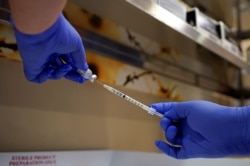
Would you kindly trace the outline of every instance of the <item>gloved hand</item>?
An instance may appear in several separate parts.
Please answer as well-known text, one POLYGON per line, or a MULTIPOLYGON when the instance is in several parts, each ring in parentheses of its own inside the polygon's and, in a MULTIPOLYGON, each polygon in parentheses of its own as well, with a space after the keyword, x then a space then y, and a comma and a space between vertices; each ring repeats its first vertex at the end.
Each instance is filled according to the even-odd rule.
POLYGON ((49 79, 56 80, 64 77, 68 79, 77 82, 82 83, 86 80, 75 70, 79 69, 83 70, 87 70, 88 66, 86 62, 85 52, 83 46, 81 38, 74 28, 72 26, 65 18, 61 13, 58 18, 54 24, 49 28, 43 32, 38 34, 32 35, 25 34, 17 30, 13 24, 14 31, 16 38, 18 47, 21 57, 23 63, 24 73, 27 79, 32 82, 38 83, 42 83, 49 79))
POLYGON ((173 102, 152 104, 151 106, 157 110, 157 112, 164 114, 164 117, 161 119, 160 124, 161 128, 165 131, 165 138, 170 142, 174 144, 180 145, 183 147, 174 147, 170 146, 164 141, 157 140, 155 144, 161 151, 174 158, 180 159, 197 158, 216 158, 234 156, 243 156, 250 155, 250 107, 231 107, 223 106, 207 101, 191 101, 187 102, 173 102))

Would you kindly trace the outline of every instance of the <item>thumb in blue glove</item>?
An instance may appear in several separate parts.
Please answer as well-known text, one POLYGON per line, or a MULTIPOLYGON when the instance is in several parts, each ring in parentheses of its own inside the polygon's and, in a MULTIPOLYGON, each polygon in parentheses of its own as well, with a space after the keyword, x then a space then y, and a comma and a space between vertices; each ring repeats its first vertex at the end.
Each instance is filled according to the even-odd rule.
POLYGON ((165 138, 173 144, 181 145, 181 147, 174 147, 170 145, 165 141, 158 140, 154 143, 161 151, 174 158, 180 159, 197 158, 217 158, 233 156, 245 156, 250 155, 250 107, 231 107, 223 106, 207 101, 191 101, 187 102, 178 102, 158 103, 150 105, 160 113, 165 115, 160 121, 160 125, 165 134, 165 138))
POLYGON ((86 80, 77 72, 77 69, 86 70, 89 68, 86 62, 85 52, 84 50, 82 41, 80 36, 72 26, 65 18, 61 13, 58 18, 54 24, 46 30, 41 33, 33 35, 25 34, 21 32, 13 25, 14 31, 16 38, 18 47, 21 57, 23 63, 24 73, 27 79, 28 80, 35 83, 43 83, 49 79, 56 80, 64 77, 68 79, 77 82, 82 83, 86 80))

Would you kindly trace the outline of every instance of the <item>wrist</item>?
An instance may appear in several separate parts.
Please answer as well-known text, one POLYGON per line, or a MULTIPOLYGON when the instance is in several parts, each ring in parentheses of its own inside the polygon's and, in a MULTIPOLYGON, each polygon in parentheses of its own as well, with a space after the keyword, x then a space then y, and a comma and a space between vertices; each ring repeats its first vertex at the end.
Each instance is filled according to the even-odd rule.
POLYGON ((67 0, 35 0, 37 1, 29 0, 9 0, 9 4, 13 18, 15 22, 16 27, 22 32, 29 34, 36 34, 42 32, 53 24, 57 18, 59 14, 63 9, 65 5, 66 1, 67 0))
POLYGON ((13 19, 11 18, 12 25, 14 30, 17 42, 17 43, 28 44, 35 44, 39 43, 40 44, 44 42, 48 42, 48 38, 49 40, 61 25, 64 20, 64 16, 61 14, 60 14, 57 19, 52 25, 42 32, 41 33, 33 34, 27 34, 22 32, 17 29, 13 22, 13 19))

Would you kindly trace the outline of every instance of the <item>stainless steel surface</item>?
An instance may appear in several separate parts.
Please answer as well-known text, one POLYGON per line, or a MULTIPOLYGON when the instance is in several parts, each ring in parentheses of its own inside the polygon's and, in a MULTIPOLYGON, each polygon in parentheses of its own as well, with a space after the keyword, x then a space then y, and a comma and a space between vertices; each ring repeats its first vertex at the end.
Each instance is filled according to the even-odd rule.
POLYGON ((249 20, 250 14, 250 1, 248 0, 182 0, 191 6, 197 6, 201 9, 208 15, 217 20, 220 20, 226 23, 228 26, 233 28, 234 29, 238 27, 237 22, 239 18, 237 18, 237 2, 241 3, 240 4, 240 14, 241 24, 242 30, 249 30, 250 28, 250 24, 249 20))
POLYGON ((243 61, 243 59, 239 57, 236 57, 236 55, 229 51, 225 49, 220 45, 215 42, 208 37, 196 30, 196 29, 166 10, 161 7, 152 1, 150 0, 127 0, 130 4, 138 8, 142 11, 146 13, 154 18, 159 21, 165 24, 166 28, 170 28, 174 30, 184 36, 199 44, 221 57, 233 64, 241 68, 243 68, 249 71, 250 71, 250 69, 247 63, 243 61))
POLYGON ((230 27, 236 27, 236 25, 235 8, 236 8, 235 3, 236 0, 182 0, 186 3, 193 7, 194 6, 200 7, 198 8, 202 10, 202 11, 216 20, 220 20, 224 22, 230 27))

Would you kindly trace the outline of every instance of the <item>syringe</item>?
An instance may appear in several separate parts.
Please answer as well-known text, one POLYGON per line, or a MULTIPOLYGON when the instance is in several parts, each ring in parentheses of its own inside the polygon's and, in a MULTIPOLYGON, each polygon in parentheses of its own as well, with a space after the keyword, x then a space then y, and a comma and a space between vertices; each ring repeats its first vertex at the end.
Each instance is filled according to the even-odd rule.
POLYGON ((109 91, 118 96, 137 106, 144 110, 148 112, 149 114, 154 115, 161 117, 163 117, 163 115, 157 112, 155 109, 145 105, 145 104, 142 103, 123 93, 116 89, 105 84, 103 84, 101 83, 102 86, 109 91))
MULTIPOLYGON (((155 115, 162 118, 163 116, 163 115, 159 113, 153 108, 149 107, 142 103, 125 94, 114 88, 100 82, 101 81, 96 80, 97 76, 93 74, 92 75, 92 71, 88 69, 87 71, 78 70, 79 73, 85 78, 91 81, 91 82, 95 82, 99 84, 106 89, 116 95, 122 98, 139 107, 148 112, 149 114, 154 115, 155 115)), ((177 145, 173 144, 167 140, 166 139, 166 143, 171 146, 174 147, 180 148, 182 147, 181 145, 177 145)))

